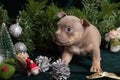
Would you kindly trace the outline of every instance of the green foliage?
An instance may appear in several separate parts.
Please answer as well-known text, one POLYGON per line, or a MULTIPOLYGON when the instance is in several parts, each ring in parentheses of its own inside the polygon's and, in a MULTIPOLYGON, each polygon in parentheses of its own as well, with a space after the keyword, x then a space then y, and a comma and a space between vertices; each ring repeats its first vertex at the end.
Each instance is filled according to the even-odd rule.
POLYGON ((38 12, 39 14, 39 10, 43 10, 41 9, 45 8, 46 4, 45 6, 46 2, 47 1, 44 1, 40 0, 42 1, 29 0, 28 0, 28 4, 26 4, 26 10, 28 14, 31 18, 34 18, 35 14, 36 16, 38 12))
POLYGON ((84 0, 83 3, 84 7, 83 9, 83 13, 84 13, 86 18, 93 24, 97 26, 102 36, 102 40, 104 40, 105 34, 106 33, 110 30, 115 28, 120 27, 114 24, 117 22, 116 19, 117 18, 120 16, 116 14, 118 14, 118 8, 120 5, 120 3, 110 3, 110 0, 84 0))
MULTIPOLYGON (((7 11, 2 8, 4 7, 0 6, 0 24, 1 26, 3 22, 6 23, 8 23, 9 18, 7 14, 7 11)), ((0 28, 1 28, 1 27, 0 26, 0 28)))
POLYGON ((14 57, 15 52, 11 38, 7 29, 5 23, 3 23, 2 26, 0 34, 0 54, 4 56, 6 58, 14 57))
POLYGON ((88 19, 91 23, 95 25, 96 23, 97 25, 97 19, 98 21, 97 17, 99 12, 97 2, 99 0, 83 0, 82 2, 84 7, 83 8, 82 13, 83 11, 84 17, 84 18, 88 19))
POLYGON ((42 14, 43 10, 41 9, 45 8, 46 1, 42 0, 44 1, 38 0, 39 1, 32 0, 28 0, 28 4, 26 4, 26 6, 25 10, 20 11, 18 17, 17 18, 20 24, 23 29, 23 33, 22 34, 19 38, 19 41, 21 41, 25 43, 28 49, 28 51, 34 50, 36 44, 33 42, 35 42, 34 39, 37 39, 37 43, 38 42, 40 38, 38 40, 37 36, 38 37, 37 35, 40 35, 36 32, 39 30, 39 25, 36 25, 40 23, 39 17, 40 16, 38 15, 43 16, 43 12, 42 14), (37 24, 35 23, 38 22, 37 24))
POLYGON ((111 5, 109 2, 105 2, 104 0, 104 5, 102 2, 101 5, 101 10, 99 14, 100 15, 99 18, 102 17, 103 20, 101 21, 99 21, 98 26, 101 32, 103 38, 105 34, 103 33, 105 33, 112 29, 119 27, 119 26, 114 24, 117 22, 116 19, 116 18, 120 16, 116 14, 118 14, 118 8, 120 5, 120 3, 116 3, 115 5, 115 3, 111 3, 111 5), (102 4, 103 4, 103 5, 102 6, 102 4))
POLYGON ((45 11, 39 13, 34 20, 34 30, 36 33, 36 38, 34 38, 34 42, 37 42, 35 43, 37 46, 38 47, 43 50, 46 50, 53 47, 53 39, 52 41, 53 34, 56 28, 55 27, 57 19, 56 15, 58 11, 59 13, 60 9, 59 9, 53 4, 48 7, 47 8, 45 11), (38 43, 39 45, 37 45, 38 43))
POLYGON ((84 18, 84 14, 80 9, 73 7, 69 9, 65 12, 69 15, 74 15, 80 18, 84 18))
POLYGON ((117 16, 115 20, 115 25, 119 27, 120 27, 120 15, 119 17, 120 13, 120 10, 116 11, 116 14, 117 16))
POLYGON ((18 20, 19 23, 22 28, 22 31, 23 29, 21 36, 17 39, 22 42, 27 46, 28 50, 29 51, 34 49, 34 43, 32 39, 33 39, 34 33, 32 29, 33 23, 32 25, 32 21, 30 17, 26 12, 26 11, 23 10, 23 11, 19 13, 18 20))
POLYGON ((19 22, 23 29, 23 33, 20 38, 20 40, 24 42, 27 46, 29 50, 33 50, 35 48, 40 48, 40 50, 47 50, 47 49, 52 47, 53 46, 52 41, 52 39, 53 33, 55 29, 54 25, 57 18, 56 16, 55 16, 58 11, 60 11, 60 9, 58 8, 53 4, 48 7, 46 7, 46 1, 40 2, 32 0, 28 0, 28 3, 25 10, 21 11, 20 12, 19 16, 16 18, 20 21, 19 22))

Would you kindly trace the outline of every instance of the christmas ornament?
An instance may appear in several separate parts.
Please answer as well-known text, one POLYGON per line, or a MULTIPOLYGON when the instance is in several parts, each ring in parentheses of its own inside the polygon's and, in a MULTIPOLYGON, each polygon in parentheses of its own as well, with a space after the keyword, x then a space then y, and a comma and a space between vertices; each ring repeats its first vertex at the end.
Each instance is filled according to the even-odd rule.
POLYGON ((19 37, 21 35, 22 31, 22 29, 18 22, 17 23, 10 26, 9 31, 11 35, 15 37, 19 37))
POLYGON ((50 73, 54 79, 59 80, 67 80, 68 77, 70 77, 70 67, 69 69, 68 65, 64 64, 64 61, 63 63, 61 59, 60 59, 55 62, 53 62, 51 66, 53 70, 50 72, 50 73))
POLYGON ((24 52, 26 53, 23 52, 21 53, 17 53, 15 57, 17 61, 18 61, 23 65, 17 66, 19 67, 23 66, 24 67, 28 66, 27 65, 25 60, 29 57, 28 53, 24 52))
POLYGON ((40 70, 40 67, 38 66, 37 65, 34 61, 30 59, 28 53, 20 53, 16 54, 16 60, 17 60, 23 65, 21 65, 18 67, 23 66, 22 70, 24 68, 26 73, 27 73, 28 76, 32 75, 36 75, 39 74, 40 70))
POLYGON ((51 58, 49 60, 48 57, 44 56, 39 56, 34 60, 36 60, 36 64, 40 67, 40 71, 43 72, 47 71, 48 70, 49 70, 51 58))
POLYGON ((20 53, 28 51, 27 50, 27 48, 25 44, 21 42, 17 42, 15 45, 15 49, 17 53, 20 53))
POLYGON ((32 60, 28 58, 26 60, 27 65, 26 69, 29 77, 32 73, 34 75, 38 75, 39 73, 40 68, 32 61, 34 60, 32 60))

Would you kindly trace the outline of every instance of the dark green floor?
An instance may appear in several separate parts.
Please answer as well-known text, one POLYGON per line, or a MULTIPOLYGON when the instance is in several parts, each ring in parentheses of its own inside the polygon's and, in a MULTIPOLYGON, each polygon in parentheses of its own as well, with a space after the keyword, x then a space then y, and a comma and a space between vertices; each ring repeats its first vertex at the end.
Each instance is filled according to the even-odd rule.
MULTIPOLYGON (((81 57, 75 56, 71 62, 69 66, 70 66, 71 72, 71 77, 67 80, 87 80, 86 77, 88 75, 92 73, 89 73, 89 70, 91 65, 91 61, 89 57, 81 57)), ((111 53, 110 51, 106 50, 101 50, 101 56, 102 58, 101 63, 103 71, 113 72, 117 74, 118 75, 120 75, 120 52, 116 53, 111 53)), ((10 80, 52 80, 50 73, 49 75, 49 70, 48 72, 42 73, 40 73, 40 74, 36 76, 32 76, 28 77, 24 74, 20 73, 16 73, 10 80)), ((99 79, 96 80, 113 80, 115 79, 106 78, 103 78, 99 79)), ((37 55, 43 55, 41 54, 37 54, 39 52, 36 52, 36 54, 35 58, 37 55)))

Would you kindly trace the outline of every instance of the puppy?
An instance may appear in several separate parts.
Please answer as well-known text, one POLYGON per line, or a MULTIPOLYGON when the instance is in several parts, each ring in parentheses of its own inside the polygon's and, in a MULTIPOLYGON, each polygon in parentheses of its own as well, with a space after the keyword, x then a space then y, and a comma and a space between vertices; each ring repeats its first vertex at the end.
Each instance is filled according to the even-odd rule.
POLYGON ((101 36, 97 28, 89 22, 88 21, 84 19, 80 19, 74 16, 66 15, 67 14, 63 12, 59 12, 61 13, 57 13, 59 14, 57 15, 60 19, 57 24, 57 31, 55 33, 54 40, 56 44, 62 47, 64 47, 63 53, 62 56, 62 60, 66 63, 64 64, 69 64, 73 56, 73 55, 77 54, 78 55, 85 55, 87 53, 91 55, 92 61, 92 65, 90 71, 91 72, 100 72, 102 71, 100 63, 101 58, 100 57, 100 48, 101 40, 101 36))

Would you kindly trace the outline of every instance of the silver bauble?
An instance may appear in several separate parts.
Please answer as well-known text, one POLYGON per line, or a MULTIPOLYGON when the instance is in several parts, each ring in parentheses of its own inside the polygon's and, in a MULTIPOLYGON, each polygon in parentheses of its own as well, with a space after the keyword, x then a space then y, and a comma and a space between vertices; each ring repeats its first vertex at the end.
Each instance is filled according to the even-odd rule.
POLYGON ((28 51, 27 50, 27 48, 25 44, 21 42, 17 42, 15 45, 15 49, 17 53, 20 53, 28 51))
POLYGON ((10 26, 9 31, 11 35, 15 37, 19 37, 21 35, 22 31, 22 29, 18 22, 17 23, 10 26))

